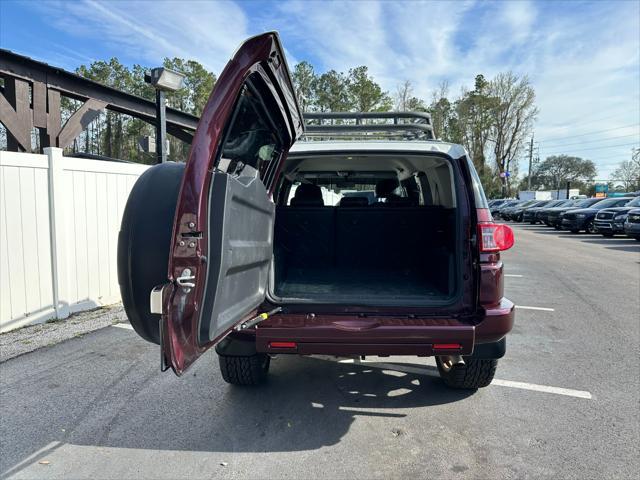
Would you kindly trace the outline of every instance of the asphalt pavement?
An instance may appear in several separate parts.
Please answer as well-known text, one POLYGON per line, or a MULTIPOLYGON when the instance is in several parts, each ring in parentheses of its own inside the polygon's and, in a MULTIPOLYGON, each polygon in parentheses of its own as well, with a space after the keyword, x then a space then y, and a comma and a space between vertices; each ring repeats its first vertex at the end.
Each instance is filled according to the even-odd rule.
POLYGON ((207 354, 182 379, 159 371, 159 348, 144 341, 125 325, 111 326, 18 356, 0 364, 0 471, 3 478, 452 478, 638 478, 640 437, 640 242, 624 238, 607 239, 594 235, 574 235, 539 226, 516 225, 516 247, 505 253, 506 295, 518 305, 515 328, 508 340, 507 356, 500 362, 494 384, 474 393, 449 390, 437 379, 434 360, 408 357, 368 358, 364 362, 315 357, 280 356, 273 361, 269 383, 259 388, 233 388, 222 381, 214 351, 207 354))

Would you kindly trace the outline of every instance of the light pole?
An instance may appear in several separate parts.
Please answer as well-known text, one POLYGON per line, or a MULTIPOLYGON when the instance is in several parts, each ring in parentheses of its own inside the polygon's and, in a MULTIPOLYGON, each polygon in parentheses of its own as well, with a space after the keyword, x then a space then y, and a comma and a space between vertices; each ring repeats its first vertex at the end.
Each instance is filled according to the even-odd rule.
POLYGON ((145 81, 153 86, 156 91, 156 147, 157 163, 163 163, 167 161, 167 149, 166 142, 167 138, 166 131, 166 92, 177 91, 182 87, 184 75, 178 72, 162 67, 152 68, 149 74, 145 74, 145 81))

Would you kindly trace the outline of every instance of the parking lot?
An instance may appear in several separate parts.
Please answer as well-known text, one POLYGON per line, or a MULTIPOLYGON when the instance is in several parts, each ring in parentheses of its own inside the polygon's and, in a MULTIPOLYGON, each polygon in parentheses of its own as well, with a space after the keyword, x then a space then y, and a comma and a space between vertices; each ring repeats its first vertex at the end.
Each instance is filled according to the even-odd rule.
POLYGON ((212 351, 182 378, 159 371, 158 347, 146 343, 125 325, 111 326, 11 359, 0 365, 2 420, 0 427, 0 465, 3 477, 20 478, 134 477, 157 478, 195 477, 200 478, 384 478, 388 477, 471 478, 635 478, 640 466, 637 449, 640 438, 638 403, 640 399, 639 331, 640 243, 627 238, 606 239, 598 235, 574 235, 545 227, 515 224, 516 246, 504 254, 507 296, 518 305, 516 324, 493 385, 471 394, 446 389, 438 378, 434 360, 404 357, 352 359, 277 357, 267 386, 253 389, 235 388, 223 383, 212 351))

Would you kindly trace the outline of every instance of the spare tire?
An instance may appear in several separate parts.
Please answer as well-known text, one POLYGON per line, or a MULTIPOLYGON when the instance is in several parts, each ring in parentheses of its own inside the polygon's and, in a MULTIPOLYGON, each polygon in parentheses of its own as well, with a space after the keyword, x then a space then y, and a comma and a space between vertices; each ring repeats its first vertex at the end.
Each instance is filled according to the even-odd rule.
POLYGON ((118 277, 123 305, 132 326, 139 335, 149 342, 160 344, 160 315, 150 313, 150 292, 156 286, 167 282, 168 264, 175 212, 185 165, 171 162, 152 166, 139 177, 131 191, 125 207, 118 239, 117 261, 118 277))

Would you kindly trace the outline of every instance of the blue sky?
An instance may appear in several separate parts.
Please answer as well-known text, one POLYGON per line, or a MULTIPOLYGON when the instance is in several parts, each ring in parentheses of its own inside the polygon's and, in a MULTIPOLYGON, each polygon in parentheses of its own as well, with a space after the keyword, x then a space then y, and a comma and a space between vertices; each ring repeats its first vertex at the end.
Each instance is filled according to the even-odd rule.
POLYGON ((298 1, 263 2, 251 1, 126 1, 122 0, 30 1, 0 0, 0 47, 71 70, 83 63, 116 56, 126 64, 158 65, 166 55, 196 59, 217 73, 245 37, 267 30, 279 30, 291 65, 306 58, 321 72, 332 68, 345 71, 354 66, 366 64, 376 79, 391 93, 406 79, 412 80, 417 95, 429 99, 434 88, 444 79, 450 83, 452 96, 471 83, 478 72, 490 77, 506 69, 529 76, 536 90, 540 112, 535 132, 542 159, 551 154, 569 153, 593 159, 599 167, 599 178, 606 178, 619 162, 630 158, 631 147, 640 145, 640 1, 594 2, 570 1, 439 2, 363 1, 340 2, 298 1))

